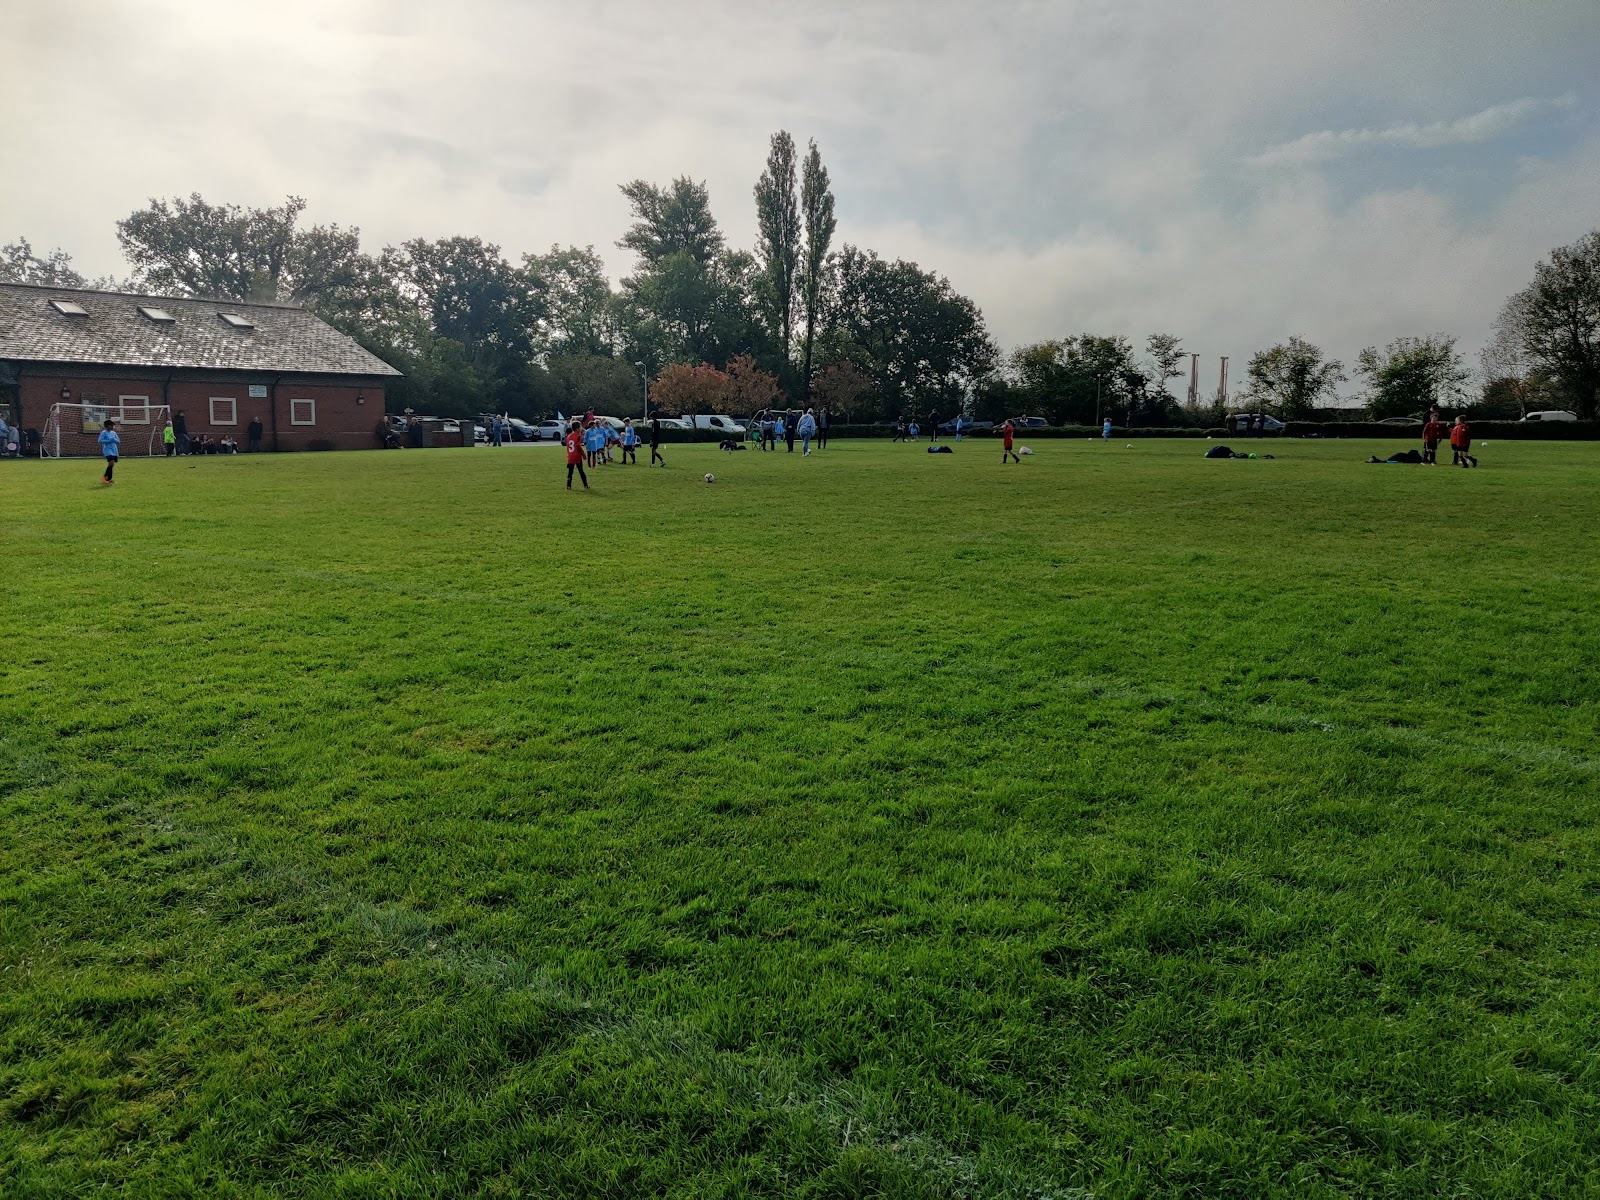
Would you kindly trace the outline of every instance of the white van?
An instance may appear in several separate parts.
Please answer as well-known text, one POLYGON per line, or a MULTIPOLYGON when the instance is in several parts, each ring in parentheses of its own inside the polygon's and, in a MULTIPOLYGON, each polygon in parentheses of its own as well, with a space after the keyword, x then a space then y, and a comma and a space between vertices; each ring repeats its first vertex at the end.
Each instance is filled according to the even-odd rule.
POLYGON ((1530 412, 1520 419, 1523 422, 1576 422, 1580 419, 1576 413, 1564 410, 1548 410, 1544 411, 1530 412))
POLYGON ((695 415, 686 419, 692 420, 694 428, 720 432, 730 436, 743 437, 746 432, 746 427, 736 422, 731 418, 719 415, 695 415))

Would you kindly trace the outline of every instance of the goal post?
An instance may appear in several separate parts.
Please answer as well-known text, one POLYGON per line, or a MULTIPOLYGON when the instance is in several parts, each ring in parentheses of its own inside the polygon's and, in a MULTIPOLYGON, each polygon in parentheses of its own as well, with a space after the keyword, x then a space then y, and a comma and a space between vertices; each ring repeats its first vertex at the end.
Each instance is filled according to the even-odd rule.
POLYGON ((137 402, 97 403, 88 404, 60 402, 52 404, 41 437, 41 454, 49 458, 101 457, 98 438, 106 420, 113 420, 121 437, 120 457, 148 457, 165 455, 163 432, 170 415, 169 406, 149 403, 141 399, 137 402))

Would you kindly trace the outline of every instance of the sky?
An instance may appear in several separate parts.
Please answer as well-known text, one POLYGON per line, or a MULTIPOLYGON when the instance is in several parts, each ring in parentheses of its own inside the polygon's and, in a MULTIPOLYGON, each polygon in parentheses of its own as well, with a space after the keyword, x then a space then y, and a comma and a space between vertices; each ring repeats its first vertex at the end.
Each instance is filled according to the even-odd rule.
POLYGON ((618 276, 630 261, 615 245, 630 219, 617 185, 631 179, 703 179, 732 244, 754 243, 753 189, 775 129, 818 142, 837 197, 838 239, 916 261, 977 301, 1001 346, 1075 333, 1176 333, 1202 358, 1202 388, 1214 388, 1218 355, 1230 355, 1236 380, 1250 353, 1297 333, 1349 364, 1364 345, 1444 331, 1474 355, 1501 304, 1548 251, 1600 225, 1600 8, 1596 0, 1236 0, 1022 0, 815 0, 803 5, 750 0, 275 0, 270 5, 200 0, 3 0, 0 41, 10 52, 0 79, 0 243, 25 235, 37 249, 65 248, 85 275, 125 275, 113 224, 154 197, 200 193, 211 201, 265 206, 303 195, 310 220, 359 226, 367 250, 415 236, 481 235, 515 258, 559 244, 594 245, 618 276))

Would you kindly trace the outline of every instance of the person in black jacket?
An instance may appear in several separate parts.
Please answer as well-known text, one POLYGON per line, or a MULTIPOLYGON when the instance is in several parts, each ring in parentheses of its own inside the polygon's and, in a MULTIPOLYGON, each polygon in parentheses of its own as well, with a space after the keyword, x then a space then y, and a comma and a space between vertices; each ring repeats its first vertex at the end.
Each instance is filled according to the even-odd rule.
POLYGON ((825 404, 821 408, 817 418, 818 431, 817 444, 819 449, 827 447, 830 422, 830 416, 829 407, 825 404))
POLYGON ((190 439, 187 429, 185 414, 180 410, 174 414, 172 420, 176 441, 176 454, 181 456, 189 453, 190 439))
POLYGON ((249 453, 260 453, 263 430, 263 426, 259 416, 252 418, 247 428, 248 448, 249 453))
POLYGON ((659 446, 661 442, 661 428, 659 414, 652 414, 650 437, 651 454, 650 465, 654 466, 659 460, 662 466, 666 465, 664 457, 659 453, 659 446))

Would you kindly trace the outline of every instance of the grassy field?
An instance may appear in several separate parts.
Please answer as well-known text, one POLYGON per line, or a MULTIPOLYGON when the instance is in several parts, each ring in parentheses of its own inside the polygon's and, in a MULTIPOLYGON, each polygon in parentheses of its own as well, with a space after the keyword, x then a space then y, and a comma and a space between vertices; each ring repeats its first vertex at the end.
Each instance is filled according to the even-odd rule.
POLYGON ((0 465, 0 1192, 7 1196, 1015 1196, 1595 1196, 1600 1182, 1600 444, 1493 443, 1476 471, 1362 465, 1373 444, 1276 442, 1276 461, 1202 462, 1203 442, 1041 442, 1021 466, 999 467, 993 442, 934 459, 917 447, 845 442, 811 458, 672 446, 670 469, 605 468, 591 494, 564 492, 556 452, 537 448, 124 462, 110 490, 93 462, 0 465))

